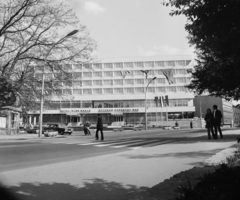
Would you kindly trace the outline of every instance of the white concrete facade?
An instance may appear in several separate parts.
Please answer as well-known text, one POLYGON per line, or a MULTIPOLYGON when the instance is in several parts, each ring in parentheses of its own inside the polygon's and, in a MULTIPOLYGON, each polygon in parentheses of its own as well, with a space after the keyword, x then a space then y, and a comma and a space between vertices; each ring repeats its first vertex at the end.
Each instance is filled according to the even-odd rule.
MULTIPOLYGON (((63 82, 60 90, 63 98, 61 99, 54 97, 53 102, 57 105, 54 107, 45 106, 44 114, 56 114, 78 116, 90 114, 107 113, 110 115, 117 111, 124 114, 139 113, 144 114, 145 110, 144 101, 146 91, 147 107, 147 112, 156 114, 165 113, 174 114, 193 113, 195 110, 193 103, 194 94, 188 91, 185 85, 189 83, 191 76, 188 70, 193 68, 191 56, 165 56, 161 57, 149 57, 127 58, 117 58, 103 59, 98 62, 84 65, 68 65, 67 71, 72 74, 72 82, 66 86, 63 82), (155 97, 165 96, 168 95, 169 103, 169 107, 156 107, 154 100, 155 97), (168 81, 161 71, 167 69, 173 72, 172 84, 170 85, 168 81), (146 87, 150 80, 155 77, 157 78, 150 83, 147 92, 146 87), (145 75, 142 71, 148 70, 148 75, 147 80, 145 75)), ((46 77, 52 75, 49 73, 45 72, 46 77)), ((150 122, 155 120, 150 117, 150 122)), ((36 75, 41 76, 40 72, 36 75)))

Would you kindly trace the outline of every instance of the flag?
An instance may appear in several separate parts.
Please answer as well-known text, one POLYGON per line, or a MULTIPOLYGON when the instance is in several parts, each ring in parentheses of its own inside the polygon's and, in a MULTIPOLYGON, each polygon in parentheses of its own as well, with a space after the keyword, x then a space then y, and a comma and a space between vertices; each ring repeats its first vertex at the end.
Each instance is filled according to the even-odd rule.
POLYGON ((163 69, 161 70, 163 74, 166 78, 169 84, 170 85, 174 83, 173 80, 173 69, 163 69))
POLYGON ((120 71, 121 75, 123 79, 125 78, 127 74, 130 74, 130 71, 120 71))

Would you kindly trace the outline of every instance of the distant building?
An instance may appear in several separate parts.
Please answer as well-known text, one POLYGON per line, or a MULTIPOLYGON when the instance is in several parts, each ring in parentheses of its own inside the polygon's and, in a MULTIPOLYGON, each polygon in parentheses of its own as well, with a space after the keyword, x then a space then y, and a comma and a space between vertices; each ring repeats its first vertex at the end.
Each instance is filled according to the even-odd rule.
POLYGON ((203 95, 201 96, 195 96, 194 100, 195 112, 195 117, 204 118, 206 114, 207 109, 210 108, 212 112, 213 110, 213 105, 217 105, 219 110, 223 113, 222 123, 225 124, 233 125, 234 121, 234 117, 233 106, 231 101, 227 101, 224 99, 217 97, 203 95))
MULTIPOLYGON (((68 65, 68 70, 72 75, 72 82, 67 84, 62 83, 62 87, 58 90, 64 98, 62 99, 55 97, 50 105, 44 104, 43 123, 50 123, 54 122, 63 123, 81 123, 87 121, 94 124, 97 120, 97 114, 102 114, 104 123, 111 123, 117 121, 126 121, 129 123, 144 123, 145 109, 145 93, 146 96, 148 123, 179 119, 190 119, 194 117, 195 108, 193 104, 194 94, 188 91, 185 85, 190 82, 191 76, 187 71, 193 67, 191 57, 189 56, 169 56, 167 57, 151 57, 129 58, 118 58, 104 59, 97 63, 93 63, 85 65, 68 65), (166 96, 167 94, 169 101, 169 106, 162 107, 154 101, 155 97, 166 96), (146 87, 150 80, 156 77, 156 79, 150 83, 147 92, 146 87)), ((30 122, 38 123, 39 109, 31 112, 30 122)), ((36 76, 42 77, 41 72, 36 70, 36 76)), ((53 75, 47 71, 46 77, 50 77, 53 75)))

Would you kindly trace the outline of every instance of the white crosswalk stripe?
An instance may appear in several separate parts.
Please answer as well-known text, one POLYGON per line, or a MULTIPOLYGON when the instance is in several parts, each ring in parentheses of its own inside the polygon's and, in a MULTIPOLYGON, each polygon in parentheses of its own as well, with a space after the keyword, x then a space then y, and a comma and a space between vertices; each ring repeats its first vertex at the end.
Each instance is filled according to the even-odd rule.
POLYGON ((125 139, 113 140, 95 141, 81 141, 77 140, 67 141, 44 141, 44 143, 60 144, 75 145, 85 146, 102 147, 107 147, 116 149, 121 148, 127 148, 133 150, 139 149, 141 148, 155 146, 173 142, 173 140, 169 140, 151 139, 147 139, 143 138, 145 139, 125 139))

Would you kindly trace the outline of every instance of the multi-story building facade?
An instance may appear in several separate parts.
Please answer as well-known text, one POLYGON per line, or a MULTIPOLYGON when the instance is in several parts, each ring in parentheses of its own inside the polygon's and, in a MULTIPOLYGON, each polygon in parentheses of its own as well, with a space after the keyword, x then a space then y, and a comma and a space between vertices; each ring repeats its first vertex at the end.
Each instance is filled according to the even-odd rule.
MULTIPOLYGON (((92 123, 96 123, 97 118, 97 114, 102 114, 104 123, 110 123, 116 121, 126 121, 130 123, 144 122, 145 110, 145 98, 146 96, 147 117, 148 123, 153 122, 158 122, 170 120, 178 118, 193 118, 195 110, 193 103, 194 94, 189 92, 185 86, 190 80, 191 76, 187 71, 192 68, 192 61, 190 56, 173 56, 169 57, 152 57, 130 58, 118 58, 104 59, 97 63, 93 63, 85 65, 67 65, 68 72, 72 74, 72 81, 67 84, 63 84, 59 91, 63 98, 53 98, 50 105, 44 104, 43 123, 61 122, 62 123, 90 121, 92 123), (161 107, 154 102, 155 97, 165 96, 168 95, 169 105, 161 107), (164 70, 168 70, 169 76, 164 75, 164 70), (151 82, 147 89, 147 84, 151 82), (150 81, 155 77, 154 81, 150 81), (172 85, 168 83, 172 81, 172 85)), ((39 111, 34 111, 30 121, 33 123, 38 123, 38 119, 39 111)), ((46 73, 46 77, 51 76, 51 73, 46 73)), ((41 72, 35 75, 41 77, 41 72)))

